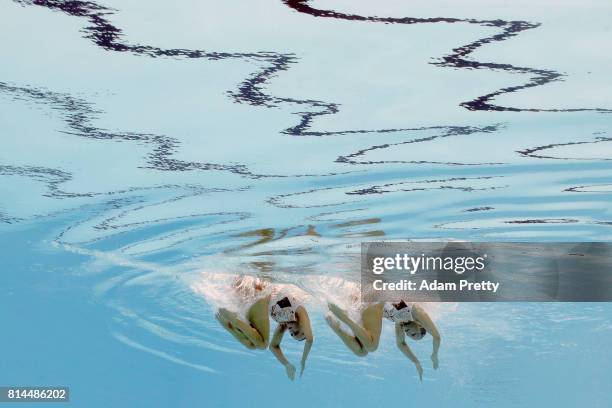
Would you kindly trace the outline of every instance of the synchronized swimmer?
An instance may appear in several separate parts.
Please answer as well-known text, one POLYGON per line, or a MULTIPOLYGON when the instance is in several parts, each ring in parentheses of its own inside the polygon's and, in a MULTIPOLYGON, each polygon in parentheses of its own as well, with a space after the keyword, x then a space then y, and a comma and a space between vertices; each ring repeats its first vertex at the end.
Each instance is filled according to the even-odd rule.
POLYGON ((254 302, 248 309, 243 320, 237 313, 221 307, 215 316, 221 325, 226 329, 242 344, 249 349, 270 349, 277 359, 285 368, 287 375, 292 381, 295 377, 295 367, 287 360, 281 348, 281 343, 285 332, 289 331, 292 338, 298 341, 305 341, 301 362, 300 376, 303 374, 308 356, 314 341, 310 320, 306 309, 289 293, 282 292, 273 286, 263 281, 240 276, 233 282, 232 289, 239 294, 246 296, 252 294, 264 296, 254 302), (278 323, 271 341, 269 340, 270 326, 270 317, 278 323))
POLYGON ((437 328, 430 317, 423 308, 416 304, 409 304, 402 300, 397 303, 377 303, 367 306, 361 313, 361 322, 359 323, 351 319, 346 311, 331 303, 329 305, 329 310, 339 320, 335 320, 331 315, 326 317, 328 324, 350 350, 358 356, 365 356, 378 348, 382 326, 382 318, 384 317, 395 323, 396 344, 400 351, 414 363, 421 381, 422 379, 423 369, 420 362, 406 342, 406 337, 416 340, 420 340, 429 332, 433 338, 433 351, 431 357, 433 368, 437 369, 439 365, 438 358, 441 337, 437 328), (341 327, 340 322, 344 323, 351 329, 352 333, 348 332, 341 327))
MULTIPOLYGON (((263 350, 269 348, 276 358, 285 368, 287 375, 292 381, 295 377, 296 369, 286 358, 281 348, 281 343, 284 335, 287 330, 294 340, 305 341, 300 366, 300 377, 303 373, 314 339, 311 323, 304 303, 308 296, 295 286, 272 283, 248 276, 235 276, 231 284, 231 292, 222 297, 229 302, 228 307, 219 307, 215 316, 221 325, 239 342, 247 348, 263 350), (270 318, 278 324, 270 340, 270 318), (230 311, 230 307, 239 311, 230 311)), ((383 317, 395 324, 396 345, 403 354, 414 363, 421 381, 423 373, 422 365, 407 343, 406 339, 421 340, 428 332, 433 338, 432 364, 434 369, 439 367, 438 356, 441 339, 438 329, 428 314, 420 305, 402 300, 396 303, 374 303, 358 308, 359 322, 352 319, 347 311, 330 302, 328 306, 331 315, 325 316, 330 327, 347 347, 356 355, 362 357, 376 350, 379 344, 383 321, 383 317), (341 323, 347 326, 349 330, 342 327, 341 323)), ((203 293, 208 289, 195 288, 203 293)), ((356 298, 354 293, 349 298, 356 298)))

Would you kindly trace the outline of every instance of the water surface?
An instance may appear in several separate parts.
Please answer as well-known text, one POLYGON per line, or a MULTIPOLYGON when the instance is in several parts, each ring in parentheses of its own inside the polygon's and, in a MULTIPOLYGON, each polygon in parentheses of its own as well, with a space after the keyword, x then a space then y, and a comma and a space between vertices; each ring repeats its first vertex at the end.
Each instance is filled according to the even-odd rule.
MULTIPOLYGON (((0 304, 4 325, 1 385, 70 385, 72 405, 223 406, 356 406, 405 403, 462 406, 610 405, 610 307, 606 304, 443 304, 434 309, 443 337, 439 371, 425 367, 424 383, 419 383, 413 366, 395 349, 391 327, 385 326, 380 350, 363 360, 351 355, 326 327, 321 303, 312 306, 316 340, 306 373, 300 381, 291 384, 271 354, 240 349, 213 318, 214 304, 192 290, 193 283, 212 273, 248 274, 305 287, 322 276, 358 280, 358 243, 376 239, 454 239, 488 241, 610 241, 612 180, 610 11, 609 1, 457 2, 242 1, 236 2, 23 1, 1 2, 0 127, 0 234, 3 261, 0 304)), ((287 341, 289 359, 299 359, 299 346, 287 341)), ((429 343, 414 346, 426 364, 429 343)))

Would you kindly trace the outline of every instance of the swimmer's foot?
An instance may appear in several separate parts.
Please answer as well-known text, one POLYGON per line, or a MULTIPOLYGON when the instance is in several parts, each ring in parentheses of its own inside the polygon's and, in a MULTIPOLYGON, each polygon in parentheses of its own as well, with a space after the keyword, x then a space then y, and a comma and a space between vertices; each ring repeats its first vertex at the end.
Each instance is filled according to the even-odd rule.
POLYGON ((346 312, 336 305, 332 303, 328 303, 328 307, 331 312, 341 321, 347 323, 347 321, 350 321, 346 312))
POLYGON ((218 312, 214 315, 217 320, 218 320, 221 325, 225 325, 225 323, 223 319, 219 313, 220 312, 218 312))
POLYGON ((226 320, 231 321, 238 318, 238 314, 227 309, 223 308, 219 308, 218 312, 221 316, 223 318, 226 320))
POLYGON ((227 323, 226 326, 227 327, 231 329, 236 325, 236 321, 240 320, 239 319, 238 315, 234 312, 229 311, 229 310, 224 308, 220 308, 217 313, 218 316, 227 323))
POLYGON ((332 330, 336 331, 340 329, 340 322, 336 320, 330 315, 329 314, 325 316, 325 319, 332 330))
POLYGON ((220 313, 218 311, 215 315, 215 317, 223 327, 224 327, 231 330, 233 328, 232 324, 220 313))

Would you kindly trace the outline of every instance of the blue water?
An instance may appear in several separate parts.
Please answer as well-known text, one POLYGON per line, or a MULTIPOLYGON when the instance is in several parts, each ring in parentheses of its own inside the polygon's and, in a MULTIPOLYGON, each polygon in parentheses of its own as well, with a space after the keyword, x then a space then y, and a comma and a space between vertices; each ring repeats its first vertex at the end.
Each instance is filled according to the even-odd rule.
MULTIPOLYGON (((0 299, 0 385, 70 385, 72 407, 139 406, 370 406, 421 405, 457 407, 576 406, 610 407, 612 308, 609 304, 498 303, 436 305, 431 312, 443 336, 438 371, 429 364, 430 341, 413 345, 426 370, 420 383, 412 364, 396 350, 390 325, 384 326, 380 349, 363 359, 345 349, 324 322, 324 301, 310 306, 316 340, 303 378, 290 383, 271 353, 244 350, 212 318, 216 303, 192 288, 214 274, 246 274, 322 292, 308 283, 326 276, 358 281, 359 242, 380 239, 457 239, 487 241, 607 241, 611 240, 612 148, 612 108, 610 3, 605 1, 467 2, 335 1, 133 2, 25 1, 0 2, 0 246, 1 250, 0 299)), ((302 345, 287 339, 282 343, 291 362, 299 360, 302 345)))

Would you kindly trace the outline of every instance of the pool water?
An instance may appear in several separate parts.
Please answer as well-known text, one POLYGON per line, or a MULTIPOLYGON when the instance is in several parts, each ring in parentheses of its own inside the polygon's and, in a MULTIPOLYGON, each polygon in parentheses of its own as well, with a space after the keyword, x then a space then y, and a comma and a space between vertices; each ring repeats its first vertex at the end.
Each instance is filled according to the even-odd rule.
MULTIPOLYGON (((341 344, 324 322, 326 301, 351 295, 320 283, 330 278, 358 283, 360 241, 412 239, 494 241, 609 241, 612 236, 612 79, 610 1, 431 1, 426 3, 330 1, 149 2, 20 0, 0 2, 1 61, 0 68, 0 266, 0 346, 0 385, 66 385, 73 406, 278 406, 311 407, 418 405, 470 407, 611 405, 612 307, 607 303, 466 303, 430 305, 442 335, 439 370, 431 369, 429 340, 413 344, 426 372, 421 383, 412 364, 396 349, 391 324, 384 324, 380 349, 363 359, 355 356, 341 344), (215 274, 248 275, 279 283, 294 284, 314 296, 309 310, 316 339, 303 377, 291 382, 270 352, 243 349, 213 318, 220 301, 193 289, 215 274)), ((298 364, 302 345, 285 338, 283 346, 289 359, 298 364)))

